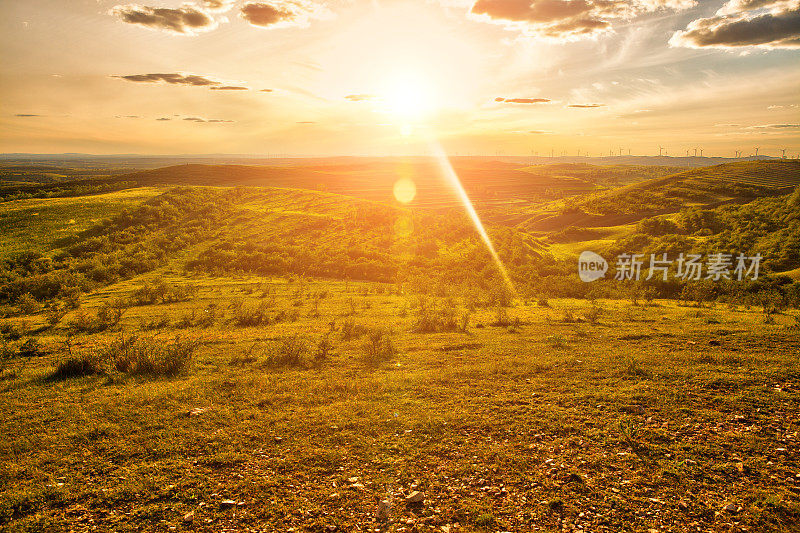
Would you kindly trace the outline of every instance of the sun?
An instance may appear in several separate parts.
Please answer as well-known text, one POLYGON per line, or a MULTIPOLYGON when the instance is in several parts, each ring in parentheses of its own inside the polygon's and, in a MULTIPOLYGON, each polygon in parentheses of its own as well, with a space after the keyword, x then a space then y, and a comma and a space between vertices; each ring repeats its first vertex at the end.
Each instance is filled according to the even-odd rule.
POLYGON ((386 112, 407 124, 421 121, 429 117, 435 111, 436 103, 434 88, 428 79, 418 73, 410 72, 401 72, 388 77, 384 83, 381 98, 386 112))

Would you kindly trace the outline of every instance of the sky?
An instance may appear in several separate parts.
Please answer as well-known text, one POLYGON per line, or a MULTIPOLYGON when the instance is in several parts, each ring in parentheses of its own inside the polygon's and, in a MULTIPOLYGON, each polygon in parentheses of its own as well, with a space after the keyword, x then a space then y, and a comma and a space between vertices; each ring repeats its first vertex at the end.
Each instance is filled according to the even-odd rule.
POLYGON ((800 0, 187 0, 144 0, 140 3, 100 0, 0 0, 0 152, 122 154, 236 154, 309 156, 425 154, 434 144, 452 155, 551 155, 665 154, 723 156, 760 154, 796 156, 800 150, 800 0))

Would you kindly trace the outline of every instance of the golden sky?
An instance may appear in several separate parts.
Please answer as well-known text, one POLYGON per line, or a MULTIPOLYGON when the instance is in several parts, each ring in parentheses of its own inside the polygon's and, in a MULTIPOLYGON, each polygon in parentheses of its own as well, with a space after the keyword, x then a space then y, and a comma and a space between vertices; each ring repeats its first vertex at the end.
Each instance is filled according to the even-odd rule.
POLYGON ((703 147, 705 155, 734 156, 734 150, 771 155, 800 152, 800 0, 400 0, 191 0, 144 0, 144 4, 101 0, 1 0, 0 11, 0 152, 192 154, 390 155, 426 152, 427 141, 436 138, 450 155, 608 154, 609 150, 656 155, 661 145, 672 156, 703 147))

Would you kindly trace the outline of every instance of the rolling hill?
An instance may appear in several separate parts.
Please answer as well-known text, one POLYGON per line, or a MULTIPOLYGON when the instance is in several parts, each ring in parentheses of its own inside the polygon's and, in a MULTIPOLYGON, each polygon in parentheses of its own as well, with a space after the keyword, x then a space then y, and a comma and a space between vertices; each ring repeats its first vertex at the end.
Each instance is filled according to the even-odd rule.
POLYGON ((556 231, 569 226, 592 227, 605 227, 631 223, 652 216, 677 212, 686 207, 713 207, 733 203, 746 203, 757 198, 784 195, 793 191, 800 183, 800 162, 787 160, 774 161, 752 161, 731 163, 686 171, 664 177, 656 178, 564 202, 556 202, 533 209, 530 216, 518 226, 523 229, 534 231, 556 231))

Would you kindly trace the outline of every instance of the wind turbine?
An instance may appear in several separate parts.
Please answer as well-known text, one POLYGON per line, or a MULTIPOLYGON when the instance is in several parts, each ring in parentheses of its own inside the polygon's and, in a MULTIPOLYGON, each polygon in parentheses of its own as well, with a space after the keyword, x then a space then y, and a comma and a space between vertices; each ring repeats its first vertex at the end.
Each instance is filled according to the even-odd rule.
POLYGON ((659 156, 662 156, 662 152, 664 148, 665 147, 659 146, 659 156))
POLYGON ((759 147, 756 147, 755 150, 755 157, 759 157, 758 156, 759 147))
POLYGON ((703 150, 701 147, 700 152, 700 157, 703 157, 703 150))
POLYGON ((781 159, 785 159, 785 157, 786 149, 781 149, 782 155, 781 159))
POLYGON ((694 157, 697 157, 697 148, 694 148, 694 157))
POLYGON ((689 149, 687 149, 686 152, 686 156, 688 159, 689 155, 689 149))

